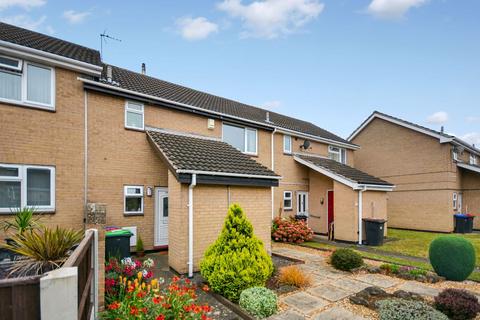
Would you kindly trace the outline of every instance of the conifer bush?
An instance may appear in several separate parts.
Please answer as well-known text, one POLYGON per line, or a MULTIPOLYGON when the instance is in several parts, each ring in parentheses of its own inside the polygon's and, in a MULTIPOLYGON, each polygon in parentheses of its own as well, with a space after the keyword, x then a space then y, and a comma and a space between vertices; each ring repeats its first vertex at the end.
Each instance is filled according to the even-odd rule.
POLYGON ((254 235, 252 224, 248 221, 241 207, 234 203, 229 209, 222 231, 218 238, 206 251, 203 259, 200 264, 200 270, 202 275, 208 282, 212 290, 220 294, 233 301, 238 301, 241 292, 248 288, 258 286, 264 286, 266 282, 273 272, 273 264, 271 259, 264 247, 262 241, 254 235))
POLYGON ((464 238, 456 236, 440 236, 432 241, 429 248, 429 258, 432 266, 437 274, 444 277, 449 280, 458 281, 462 281, 468 278, 475 268, 476 258, 475 249, 471 242, 464 238))

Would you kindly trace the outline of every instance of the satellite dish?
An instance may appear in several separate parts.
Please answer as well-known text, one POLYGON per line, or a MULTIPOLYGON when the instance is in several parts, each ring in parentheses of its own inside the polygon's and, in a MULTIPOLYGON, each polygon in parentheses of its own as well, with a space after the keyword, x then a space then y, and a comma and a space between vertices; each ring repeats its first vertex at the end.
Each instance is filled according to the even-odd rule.
POLYGON ((305 140, 302 146, 303 148, 303 149, 307 150, 310 146, 310 141, 306 140, 305 140))

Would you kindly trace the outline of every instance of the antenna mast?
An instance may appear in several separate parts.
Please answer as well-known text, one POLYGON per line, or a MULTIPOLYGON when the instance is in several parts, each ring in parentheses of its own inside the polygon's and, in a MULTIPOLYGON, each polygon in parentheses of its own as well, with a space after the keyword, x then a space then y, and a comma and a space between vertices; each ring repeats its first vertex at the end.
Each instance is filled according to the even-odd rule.
POLYGON ((101 35, 100 33, 101 46, 100 50, 101 56, 102 59, 103 57, 103 44, 104 42, 107 43, 107 39, 113 40, 116 41, 121 42, 122 40, 111 36, 106 33, 106 29, 101 35))

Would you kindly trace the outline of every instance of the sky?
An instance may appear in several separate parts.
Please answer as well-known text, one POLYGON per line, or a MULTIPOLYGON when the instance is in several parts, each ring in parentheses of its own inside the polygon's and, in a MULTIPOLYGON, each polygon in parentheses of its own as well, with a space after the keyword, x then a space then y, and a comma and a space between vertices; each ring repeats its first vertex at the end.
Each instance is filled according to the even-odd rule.
POLYGON ((0 20, 44 33, 99 50, 102 32, 122 41, 108 40, 103 46, 103 61, 136 71, 146 62, 148 75, 309 121, 345 138, 366 118, 376 110, 438 130, 444 125, 445 131, 480 146, 480 0, 283 0, 109 1, 0 0, 0 20))

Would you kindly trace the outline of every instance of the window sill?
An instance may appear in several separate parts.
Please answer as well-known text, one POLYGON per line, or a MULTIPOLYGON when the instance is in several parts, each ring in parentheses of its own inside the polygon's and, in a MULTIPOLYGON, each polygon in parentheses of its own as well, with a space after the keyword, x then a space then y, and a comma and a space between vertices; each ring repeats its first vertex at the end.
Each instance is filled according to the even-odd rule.
POLYGON ((51 112, 56 112, 55 106, 51 107, 50 107, 39 105, 32 103, 17 101, 0 98, 0 103, 3 104, 7 104, 15 106, 18 106, 26 108, 34 109, 51 112))
POLYGON ((283 152, 283 155, 288 156, 293 156, 293 153, 289 152, 291 153, 287 152, 283 152))
MULTIPOLYGON (((38 210, 34 212, 34 215, 52 215, 56 213, 56 210, 54 209, 45 209, 41 210, 38 210)), ((15 212, 8 211, 7 213, 6 211, 4 212, 0 211, 0 216, 14 216, 15 214, 15 212)))
POLYGON ((142 213, 138 212, 140 213, 128 213, 124 212, 124 216, 126 217, 131 216, 144 216, 144 215, 143 211, 142 213))
POLYGON ((290 212, 294 210, 292 209, 285 209, 287 208, 283 209, 283 211, 288 212, 290 212))
POLYGON ((125 129, 131 131, 141 132, 145 132, 145 131, 144 127, 143 129, 141 128, 129 127, 125 126, 125 129))

